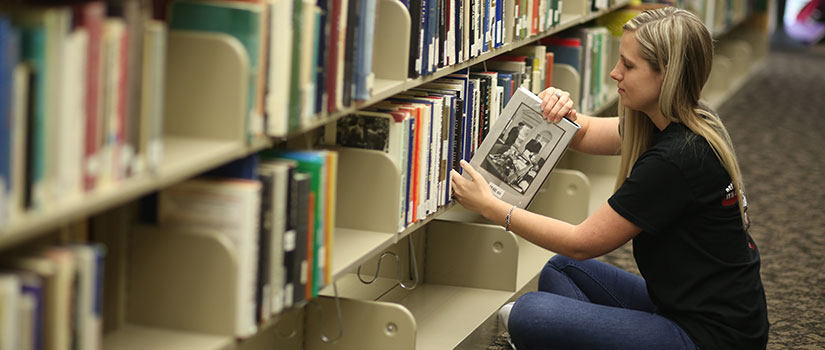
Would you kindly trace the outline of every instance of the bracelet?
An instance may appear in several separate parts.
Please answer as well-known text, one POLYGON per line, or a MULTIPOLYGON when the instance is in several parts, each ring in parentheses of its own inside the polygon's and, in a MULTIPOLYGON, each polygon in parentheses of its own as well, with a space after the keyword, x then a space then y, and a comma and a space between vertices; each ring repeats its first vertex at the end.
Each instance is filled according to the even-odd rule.
POLYGON ((510 231, 509 229, 511 222, 511 216, 513 211, 516 207, 514 204, 509 210, 506 216, 505 221, 505 226, 504 224, 505 231, 510 231))

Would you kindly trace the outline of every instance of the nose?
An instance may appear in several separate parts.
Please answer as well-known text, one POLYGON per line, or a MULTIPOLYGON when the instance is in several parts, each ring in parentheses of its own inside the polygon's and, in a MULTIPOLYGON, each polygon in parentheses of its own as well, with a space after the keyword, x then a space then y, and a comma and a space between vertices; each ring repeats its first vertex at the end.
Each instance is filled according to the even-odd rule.
POLYGON ((619 62, 617 62, 609 74, 611 78, 617 81, 620 81, 622 77, 621 73, 620 72, 619 62))

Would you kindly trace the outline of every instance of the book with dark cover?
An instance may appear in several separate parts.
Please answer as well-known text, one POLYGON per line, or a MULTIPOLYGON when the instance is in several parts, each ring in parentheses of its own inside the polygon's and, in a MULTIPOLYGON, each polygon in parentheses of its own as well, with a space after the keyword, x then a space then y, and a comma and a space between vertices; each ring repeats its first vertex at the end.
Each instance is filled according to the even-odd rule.
POLYGON ((422 16, 422 0, 410 0, 407 7, 410 15, 411 21, 409 59, 408 76, 411 78, 416 78, 420 75, 420 71, 422 54, 421 40, 422 16))
POLYGON ((274 181, 274 174, 270 173, 262 173, 257 176, 261 184, 261 204, 259 228, 258 263, 255 297, 256 307, 256 320, 259 324, 269 319, 271 312, 271 288, 270 271, 271 255, 270 253, 271 241, 274 238, 272 229, 274 208, 272 206, 272 201, 274 181))
POLYGON ((540 107, 541 99, 525 88, 519 87, 492 128, 488 136, 476 151, 470 163, 489 183, 493 195, 520 208, 526 208, 530 203, 564 152, 580 126, 564 117, 559 123, 548 123, 543 117, 540 107))
POLYGON ((354 91, 355 58, 357 47, 357 38, 358 28, 360 21, 360 1, 355 0, 351 0, 348 5, 347 18, 347 22, 345 46, 343 82, 342 99, 344 107, 349 107, 352 103, 354 91))
POLYGON ((295 172, 294 178, 294 198, 290 192, 291 201, 294 201, 290 207, 295 208, 295 245, 294 258, 291 269, 293 280, 293 305, 309 298, 306 292, 307 286, 311 284, 309 273, 311 270, 308 266, 312 264, 309 252, 311 252, 310 239, 315 232, 310 232, 310 223, 313 214, 310 209, 311 195, 310 185, 311 177, 308 173, 299 172, 295 172))

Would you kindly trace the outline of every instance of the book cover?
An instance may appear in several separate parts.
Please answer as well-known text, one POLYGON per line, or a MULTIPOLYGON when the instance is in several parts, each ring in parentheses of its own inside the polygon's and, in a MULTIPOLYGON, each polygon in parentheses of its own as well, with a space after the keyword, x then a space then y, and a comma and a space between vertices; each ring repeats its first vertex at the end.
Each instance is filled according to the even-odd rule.
MULTIPOLYGON (((525 209, 532 200, 580 127, 579 125, 565 118, 557 123, 547 123, 540 111, 541 99, 521 86, 513 96, 500 117, 475 153, 470 163, 489 183, 493 194, 504 201, 525 209)), ((463 175, 469 178, 469 174, 463 175)))

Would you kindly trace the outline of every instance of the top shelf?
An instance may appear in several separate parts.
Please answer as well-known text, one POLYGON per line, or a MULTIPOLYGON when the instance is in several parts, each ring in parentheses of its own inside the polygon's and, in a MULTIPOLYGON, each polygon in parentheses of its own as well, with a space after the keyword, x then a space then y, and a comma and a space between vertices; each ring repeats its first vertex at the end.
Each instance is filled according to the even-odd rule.
POLYGON ((548 36, 559 33, 565 30, 590 21, 610 12, 612 12, 629 4, 629 0, 621 0, 608 9, 593 12, 585 16, 579 16, 568 14, 562 14, 561 22, 551 30, 525 39, 503 44, 500 48, 494 48, 487 52, 458 64, 443 68, 432 74, 402 81, 376 81, 376 91, 369 100, 359 101, 354 101, 351 106, 312 121, 302 128, 289 132, 286 138, 302 134, 315 129, 340 118, 405 91, 436 80, 453 73, 485 61, 493 57, 537 41, 548 36))

